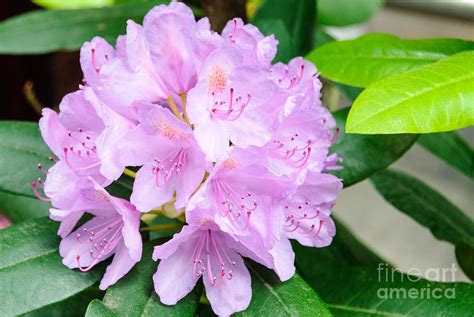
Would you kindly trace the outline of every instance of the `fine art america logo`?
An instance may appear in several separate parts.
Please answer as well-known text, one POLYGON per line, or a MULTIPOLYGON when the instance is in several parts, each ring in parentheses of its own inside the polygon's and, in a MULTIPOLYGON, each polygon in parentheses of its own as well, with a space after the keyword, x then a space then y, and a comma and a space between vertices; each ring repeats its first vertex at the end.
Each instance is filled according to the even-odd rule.
POLYGON ((408 274, 402 274, 401 269, 392 267, 386 263, 379 263, 377 268, 378 274, 378 282, 383 285, 377 289, 377 297, 381 299, 439 299, 443 298, 450 299, 455 299, 455 288, 450 286, 450 284, 430 283, 430 281, 455 281, 455 275, 458 269, 454 263, 448 268, 430 268, 424 271, 417 268, 411 268, 405 272, 408 274))

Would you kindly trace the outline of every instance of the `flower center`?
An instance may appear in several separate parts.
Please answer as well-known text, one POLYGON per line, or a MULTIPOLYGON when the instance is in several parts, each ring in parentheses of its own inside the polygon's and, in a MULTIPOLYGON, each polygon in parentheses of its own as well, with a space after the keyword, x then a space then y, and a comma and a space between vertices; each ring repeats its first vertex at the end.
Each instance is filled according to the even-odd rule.
POLYGON ((86 243, 90 245, 89 256, 93 261, 89 266, 85 267, 81 266, 80 262, 81 256, 77 254, 76 258, 79 269, 84 272, 88 271, 99 262, 107 257, 114 249, 121 240, 122 238, 121 230, 123 226, 123 220, 119 217, 111 217, 111 218, 96 225, 89 227, 83 227, 81 231, 76 234, 76 240, 80 243, 86 243))
POLYGON ((285 220, 284 230, 288 232, 294 232, 296 231, 300 234, 315 238, 317 238, 319 234, 324 223, 324 219, 320 218, 321 211, 319 207, 314 207, 309 200, 302 203, 289 203, 284 206, 285 220))
POLYGON ((247 92, 247 95, 245 99, 240 95, 236 95, 234 89, 232 86, 229 90, 228 100, 223 100, 216 96, 215 92, 211 92, 212 98, 212 105, 209 109, 212 117, 222 120, 233 121, 237 120, 242 114, 249 103, 251 98, 250 92, 247 92))
POLYGON ((207 78, 208 84, 208 91, 209 93, 213 93, 217 92, 220 93, 224 91, 228 81, 229 76, 227 71, 226 71, 221 67, 217 65, 214 65, 211 70, 207 78))
POLYGON ((93 140, 91 135, 84 132, 82 128, 78 128, 77 132, 68 131, 67 134, 70 139, 72 144, 68 147, 64 147, 63 151, 65 160, 67 164, 72 170, 77 172, 87 170, 91 168, 99 166, 101 162, 97 155, 97 148, 93 140))
POLYGON ((271 157, 283 161, 287 164, 293 167, 298 168, 303 168, 307 163, 309 159, 311 152, 312 139, 303 140, 298 133, 296 133, 288 137, 284 137, 274 138, 268 148, 268 152, 271 157))
POLYGON ((276 79, 277 82, 279 86, 288 89, 290 89, 294 87, 300 83, 303 77, 305 68, 304 64, 301 64, 299 73, 297 74, 290 74, 290 72, 288 68, 286 68, 284 73, 282 77, 276 79))
POLYGON ((227 217, 240 228, 245 229, 248 227, 251 214, 257 209, 258 205, 257 199, 255 199, 255 195, 250 192, 245 193, 241 193, 233 187, 226 183, 220 180, 213 180, 212 185, 215 198, 216 197, 219 208, 220 215, 223 217, 227 217))
POLYGON ((232 280, 233 274, 232 268, 236 263, 231 259, 219 240, 211 230, 204 230, 197 239, 197 243, 192 255, 193 267, 193 274, 197 281, 202 275, 206 274, 210 284, 215 287, 217 287, 225 276, 228 280, 232 280))
POLYGON ((154 158, 154 162, 152 168, 152 173, 155 178, 155 182, 157 187, 164 185, 174 177, 180 177, 182 169, 186 163, 186 157, 187 157, 185 149, 180 149, 173 152, 168 153, 168 155, 161 159, 156 157, 154 158))

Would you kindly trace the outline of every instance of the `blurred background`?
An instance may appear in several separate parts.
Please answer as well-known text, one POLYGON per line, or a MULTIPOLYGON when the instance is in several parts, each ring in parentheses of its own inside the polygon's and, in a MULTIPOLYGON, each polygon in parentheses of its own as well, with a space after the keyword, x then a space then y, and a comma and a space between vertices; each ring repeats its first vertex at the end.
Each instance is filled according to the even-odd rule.
MULTIPOLYGON (((354 234, 389 262, 405 271, 414 268, 424 271, 430 268, 450 267, 452 263, 456 263, 453 245, 436 240, 429 231, 389 205, 373 188, 368 180, 344 190, 337 203, 335 213, 341 221, 351 228, 354 234)), ((64 95, 75 90, 82 79, 78 52, 58 52, 50 54, 30 55, 0 55, 0 94, 2 102, 0 109, 0 120, 39 120, 38 109, 43 106, 56 107, 64 95)), ((383 6, 378 7, 367 21, 346 26, 324 26, 325 30, 337 39, 351 39, 370 32, 390 33, 403 38, 418 38, 449 37, 474 40, 474 0, 416 1, 387 0, 383 6)), ((394 166, 419 178, 448 197, 454 204, 474 218, 474 183, 415 144, 394 166)), ((38 9, 38 6, 27 0, 0 1, 0 21, 16 15, 38 9)), ((467 141, 474 147, 474 128, 470 127, 461 131, 467 141)), ((456 275, 456 280, 469 280, 459 269, 456 275)), ((346 101, 340 96, 342 105, 346 101)))

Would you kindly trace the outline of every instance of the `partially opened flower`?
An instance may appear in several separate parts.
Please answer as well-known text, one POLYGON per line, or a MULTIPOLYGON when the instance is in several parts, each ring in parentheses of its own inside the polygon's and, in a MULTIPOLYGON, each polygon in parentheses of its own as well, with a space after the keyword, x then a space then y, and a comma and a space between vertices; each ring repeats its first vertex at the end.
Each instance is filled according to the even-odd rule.
POLYGON ((97 185, 88 192, 90 204, 85 210, 65 210, 51 209, 51 218, 62 222, 59 234, 63 237, 60 246, 60 253, 63 258, 63 263, 70 268, 78 268, 82 271, 88 271, 97 264, 114 255, 112 262, 108 267, 100 284, 100 289, 105 289, 116 282, 128 272, 141 259, 142 249, 142 242, 139 230, 140 220, 140 214, 128 201, 111 196, 97 185), (85 211, 95 216, 70 234, 70 230, 75 226, 74 220, 78 221, 85 211))
MULTIPOLYGON (((154 8, 145 16, 143 26, 129 20, 127 27, 127 34, 121 38, 119 51, 115 57, 108 55, 108 61, 102 64, 94 63, 97 75, 89 76, 85 70, 86 80, 99 96, 105 102, 118 112, 131 119, 135 119, 137 110, 134 103, 138 101, 158 102, 173 98, 177 106, 183 111, 180 96, 188 92, 196 84, 199 72, 207 55, 221 43, 220 35, 210 30, 210 25, 206 17, 196 22, 190 8, 179 2, 173 2, 169 5, 161 5, 154 8), (98 76, 98 80, 90 81, 88 77, 94 78, 98 76)), ((81 58, 84 62, 82 68, 89 70, 92 58, 81 58)), ((90 45, 85 45, 82 50, 86 52, 91 51, 90 45)), ((90 56, 84 52, 84 56, 90 56)))

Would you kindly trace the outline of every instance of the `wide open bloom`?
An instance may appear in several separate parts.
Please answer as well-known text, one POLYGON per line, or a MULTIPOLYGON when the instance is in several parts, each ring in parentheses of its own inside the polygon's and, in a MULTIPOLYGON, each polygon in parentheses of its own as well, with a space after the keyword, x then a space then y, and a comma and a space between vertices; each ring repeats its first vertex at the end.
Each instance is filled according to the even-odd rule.
POLYGON ((216 210, 214 221, 219 224, 223 231, 242 236, 250 236, 268 249, 272 248, 281 235, 283 216, 275 207, 276 203, 283 198, 293 185, 284 177, 278 177, 269 172, 260 162, 256 152, 233 148, 230 157, 216 165, 205 182, 191 199, 187 209, 191 215, 194 208, 199 207, 216 210))
POLYGON ((63 263, 70 268, 78 268, 85 273, 99 263, 114 255, 112 262, 107 268, 99 287, 104 290, 124 276, 141 259, 142 249, 142 242, 139 230, 140 222, 140 214, 133 205, 125 200, 111 196, 96 183, 84 196, 90 203, 87 208, 79 210, 69 210, 51 209, 51 219, 62 222, 59 233, 63 238, 60 244, 60 254, 63 258, 63 263), (82 225, 73 232, 69 232, 76 226, 76 223, 85 212, 92 214, 93 218, 82 225))
POLYGON ((203 180, 206 164, 203 154, 195 142, 191 128, 185 123, 176 118, 169 110, 157 105, 143 105, 143 109, 140 116, 140 124, 123 138, 121 142, 121 163, 130 166, 142 166, 136 176, 131 201, 141 212, 147 212, 154 208, 159 207, 173 198, 174 193, 176 193, 175 208, 185 207, 189 198, 203 180))
POLYGON ((250 274, 244 263, 242 256, 247 257, 266 266, 275 270, 282 281, 289 279, 294 273, 294 269, 291 245, 279 244, 272 253, 251 239, 237 239, 233 236, 220 230, 218 225, 212 221, 214 210, 195 210, 188 219, 191 223, 183 228, 181 232, 174 235, 173 239, 164 244, 154 247, 153 260, 161 259, 156 273, 153 277, 156 291, 160 297, 160 301, 167 305, 174 305, 191 291, 202 276, 206 290, 206 294, 215 313, 219 315, 229 315, 247 308, 250 302, 252 294, 250 274))
POLYGON ((246 147, 251 145, 262 146, 270 139, 272 132, 271 122, 265 119, 267 115, 263 107, 275 91, 276 87, 269 77, 269 72, 257 67, 249 67, 243 63, 243 56, 236 47, 225 47, 214 51, 207 59, 199 76, 199 81, 195 87, 189 91, 188 98, 187 112, 190 121, 194 126, 194 132, 196 140, 206 155, 206 159, 210 161, 216 161, 225 157, 229 148, 229 141, 240 147, 246 147))
MULTIPOLYGON (((104 186, 109 184, 120 176, 125 167, 120 163, 116 154, 117 144, 121 138, 134 124, 113 111, 100 101, 90 88, 85 87, 64 97, 60 105, 60 115, 48 108, 43 108, 43 116, 39 123, 42 136, 49 147, 63 164, 59 166, 68 168, 80 176, 91 176, 99 183, 104 186)), ((67 174, 68 171, 61 172, 57 172, 67 174)))

